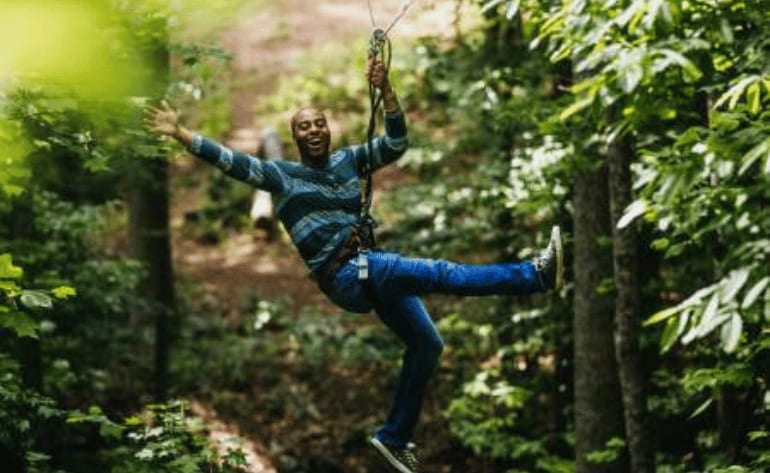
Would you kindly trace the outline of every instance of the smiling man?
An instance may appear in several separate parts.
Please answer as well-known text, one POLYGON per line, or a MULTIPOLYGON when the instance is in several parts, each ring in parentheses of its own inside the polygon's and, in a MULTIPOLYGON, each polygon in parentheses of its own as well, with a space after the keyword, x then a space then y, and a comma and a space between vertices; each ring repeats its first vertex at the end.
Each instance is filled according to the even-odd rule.
POLYGON ((417 423, 427 382, 438 362, 443 342, 419 296, 435 293, 475 296, 498 294, 528 294, 561 288, 563 281, 562 245, 558 227, 554 227, 548 246, 532 261, 469 265, 439 260, 405 257, 397 253, 370 249, 359 239, 356 227, 362 207, 359 179, 364 176, 368 164, 375 171, 404 155, 408 144, 405 118, 382 61, 373 60, 367 64, 367 77, 371 84, 382 92, 386 134, 375 138, 367 145, 357 145, 330 152, 331 137, 326 118, 320 111, 309 107, 301 108, 292 116, 291 129, 301 162, 263 160, 237 152, 193 133, 180 124, 178 114, 164 103, 162 109, 148 108, 146 119, 148 126, 157 133, 174 137, 195 155, 219 168, 229 176, 270 192, 274 200, 277 215, 324 293, 336 304, 347 311, 365 313, 372 310, 407 345, 390 412, 385 423, 369 441, 393 469, 401 473, 416 473, 418 467, 411 440, 417 423))
POLYGON ((325 166, 329 156, 330 134, 325 116, 320 112, 310 107, 303 107, 296 112, 291 121, 291 125, 292 135, 298 147, 303 164, 312 167, 321 168, 325 166))

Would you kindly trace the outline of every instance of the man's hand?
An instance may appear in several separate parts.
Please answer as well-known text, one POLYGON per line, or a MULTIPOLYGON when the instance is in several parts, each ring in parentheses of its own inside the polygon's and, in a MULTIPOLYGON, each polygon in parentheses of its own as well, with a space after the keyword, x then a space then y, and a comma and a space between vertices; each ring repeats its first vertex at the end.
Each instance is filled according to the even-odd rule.
POLYGON ((397 96, 390 84, 388 74, 388 69, 381 59, 374 57, 370 57, 367 64, 366 76, 369 83, 381 91, 383 99, 384 110, 387 112, 396 112, 400 107, 397 96))
POLYGON ((178 133, 180 127, 179 114, 164 101, 163 101, 160 108, 149 106, 144 110, 144 118, 145 124, 152 132, 173 137, 178 133))
POLYGON ((159 134, 172 137, 184 145, 189 147, 192 142, 192 133, 183 126, 180 122, 179 113, 168 105, 165 101, 161 101, 161 108, 156 108, 149 105, 144 111, 144 120, 145 124, 150 131, 159 134))
POLYGON ((370 84, 384 91, 385 89, 389 87, 388 70, 382 60, 375 57, 370 57, 367 64, 366 76, 370 84))

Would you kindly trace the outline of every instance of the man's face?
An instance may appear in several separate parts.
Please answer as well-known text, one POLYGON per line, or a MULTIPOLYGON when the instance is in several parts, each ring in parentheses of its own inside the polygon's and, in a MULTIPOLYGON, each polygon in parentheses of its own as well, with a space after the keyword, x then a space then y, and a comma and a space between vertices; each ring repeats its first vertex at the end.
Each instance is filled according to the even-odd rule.
POLYGON ((329 155, 330 137, 330 133, 325 116, 320 112, 312 108, 302 108, 296 113, 292 119, 292 133, 300 154, 303 163, 318 167, 324 166, 328 160, 329 155))

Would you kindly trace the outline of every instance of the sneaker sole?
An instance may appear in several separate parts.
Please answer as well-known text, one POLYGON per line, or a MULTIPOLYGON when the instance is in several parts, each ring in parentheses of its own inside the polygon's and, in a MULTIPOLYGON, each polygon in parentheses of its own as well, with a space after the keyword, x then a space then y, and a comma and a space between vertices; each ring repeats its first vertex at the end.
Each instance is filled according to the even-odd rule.
POLYGON ((551 241, 555 241, 556 265, 556 276, 554 286, 554 291, 558 291, 564 286, 564 274, 563 251, 563 246, 561 237, 560 226, 553 226, 551 234, 551 241))
POLYGON ((369 443, 377 450, 388 463, 391 468, 400 473, 415 473, 404 465, 393 456, 385 445, 381 443, 378 439, 373 437, 369 439, 369 443))

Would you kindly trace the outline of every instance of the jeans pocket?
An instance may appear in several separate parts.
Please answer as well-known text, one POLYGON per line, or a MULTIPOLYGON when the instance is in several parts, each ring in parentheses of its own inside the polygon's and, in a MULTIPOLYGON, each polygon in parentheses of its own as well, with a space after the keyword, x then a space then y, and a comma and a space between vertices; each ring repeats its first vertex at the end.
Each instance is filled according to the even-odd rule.
POLYGON ((361 284, 358 278, 358 269, 354 258, 347 262, 337 270, 333 283, 333 293, 330 298, 336 304, 345 310, 357 313, 365 313, 372 310, 372 305, 364 292, 361 284))

